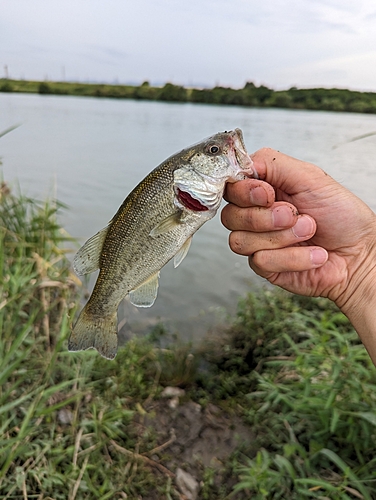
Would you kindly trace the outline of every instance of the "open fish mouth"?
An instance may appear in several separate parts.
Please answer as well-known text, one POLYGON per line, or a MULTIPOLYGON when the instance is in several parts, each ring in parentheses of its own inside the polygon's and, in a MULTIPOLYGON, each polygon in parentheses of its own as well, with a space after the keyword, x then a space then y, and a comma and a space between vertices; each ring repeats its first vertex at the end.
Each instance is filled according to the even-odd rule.
POLYGON ((206 148, 218 145, 222 157, 228 166, 222 170, 222 175, 214 174, 205 173, 197 169, 193 175, 193 170, 184 167, 174 172, 174 189, 176 197, 177 206, 183 206, 194 212, 204 212, 210 210, 216 210, 220 205, 226 181, 231 183, 248 178, 258 178, 251 159, 248 154, 244 142, 242 132, 239 128, 229 132, 225 132, 222 137, 223 147, 220 140, 211 138, 206 139, 206 148))
POLYGON ((241 169, 239 173, 240 177, 236 178, 239 180, 250 177, 257 179, 259 178, 256 170, 254 169, 252 160, 247 153, 240 150, 236 148, 235 151, 236 162, 240 165, 241 169))
POLYGON ((233 147, 230 153, 229 158, 231 165, 233 168, 235 173, 234 177, 229 179, 228 182, 233 182, 247 178, 251 177, 258 179, 258 174, 254 168, 253 163, 250 157, 247 152, 244 141, 241 129, 235 129, 232 136, 233 143, 233 147))

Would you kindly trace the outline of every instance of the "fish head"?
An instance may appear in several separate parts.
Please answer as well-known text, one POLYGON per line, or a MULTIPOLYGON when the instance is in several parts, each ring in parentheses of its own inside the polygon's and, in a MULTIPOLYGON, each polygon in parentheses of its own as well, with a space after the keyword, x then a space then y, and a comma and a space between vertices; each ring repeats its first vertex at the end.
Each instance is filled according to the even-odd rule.
POLYGON ((233 131, 218 133, 208 138, 199 144, 192 146, 194 153, 190 159, 191 166, 196 172, 219 180, 226 179, 226 182, 232 182, 249 177, 257 177, 257 173, 253 166, 253 163, 247 152, 244 142, 242 131, 238 128, 233 131))
POLYGON ((253 166, 253 163, 246 150, 241 129, 236 129, 228 132, 218 133, 182 152, 186 160, 183 166, 174 172, 174 186, 178 205, 197 212, 210 210, 215 212, 220 205, 226 182, 235 182, 250 177, 258 178, 257 173, 253 166))

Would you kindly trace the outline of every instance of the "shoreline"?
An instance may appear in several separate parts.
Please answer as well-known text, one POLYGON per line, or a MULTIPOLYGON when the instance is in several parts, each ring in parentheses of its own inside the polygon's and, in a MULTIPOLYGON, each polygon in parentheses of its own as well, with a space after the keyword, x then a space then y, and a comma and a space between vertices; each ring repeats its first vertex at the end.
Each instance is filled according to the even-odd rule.
POLYGON ((213 88, 189 88, 168 83, 161 87, 152 86, 146 81, 139 86, 98 83, 90 83, 16 80, 1 78, 0 83, 0 92, 7 93, 35 93, 43 95, 70 95, 86 97, 145 100, 171 102, 183 102, 269 108, 299 109, 376 114, 376 92, 364 92, 333 88, 329 89, 324 88, 300 89, 293 87, 287 90, 276 91, 263 85, 257 86, 252 82, 247 82, 243 88, 239 89, 218 86, 213 88))

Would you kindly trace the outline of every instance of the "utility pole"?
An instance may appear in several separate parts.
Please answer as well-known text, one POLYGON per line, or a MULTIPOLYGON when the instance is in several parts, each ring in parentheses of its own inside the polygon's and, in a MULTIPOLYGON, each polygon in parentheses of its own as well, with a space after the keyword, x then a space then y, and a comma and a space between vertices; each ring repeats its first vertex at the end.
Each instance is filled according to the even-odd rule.
POLYGON ((6 79, 9 79, 8 66, 6 65, 4 65, 4 76, 5 74, 4 78, 6 79))

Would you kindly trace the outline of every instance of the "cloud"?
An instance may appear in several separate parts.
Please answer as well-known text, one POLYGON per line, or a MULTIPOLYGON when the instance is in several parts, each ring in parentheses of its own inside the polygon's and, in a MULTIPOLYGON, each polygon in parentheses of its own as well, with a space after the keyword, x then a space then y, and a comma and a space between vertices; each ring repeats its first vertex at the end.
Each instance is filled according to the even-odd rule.
POLYGON ((126 51, 115 49, 111 47, 107 47, 101 46, 94 44, 88 44, 87 48, 81 51, 80 57, 82 57, 87 60, 106 65, 111 66, 117 66, 126 60, 131 56, 126 51))
POLYGON ((242 86, 248 79, 276 87, 307 84, 306 74, 311 75, 312 81, 318 81, 317 74, 329 87, 339 81, 353 83, 355 70, 368 79, 363 84, 370 88, 374 80, 369 71, 361 66, 365 60, 361 56, 371 47, 376 47, 376 31, 372 21, 376 15, 373 0, 308 0, 304 2, 265 0, 210 0, 187 0, 181 3, 174 0, 139 0, 135 2, 120 0, 49 0, 18 0, 14 2, 0 0, 1 17, 0 22, 0 68, 7 64, 13 77, 42 78, 48 73, 51 79, 60 77, 62 65, 66 68, 67 78, 90 79, 110 81, 116 76, 123 82, 148 80, 161 82, 169 80, 183 84, 196 81, 211 86, 218 82, 225 85, 242 86), (350 57, 346 66, 341 60, 345 57, 350 57), (325 66, 325 61, 331 61, 332 68, 325 66))
POLYGON ((299 82, 299 86, 310 87, 334 87, 351 88, 366 91, 376 90, 376 75, 374 69, 376 66, 376 52, 370 51, 362 54, 342 56, 342 57, 324 59, 313 64, 302 64, 290 67, 280 71, 277 77, 282 82, 292 81, 299 82))
POLYGON ((376 10, 374 11, 369 13, 364 16, 364 19, 369 22, 373 22, 376 18, 376 10))

